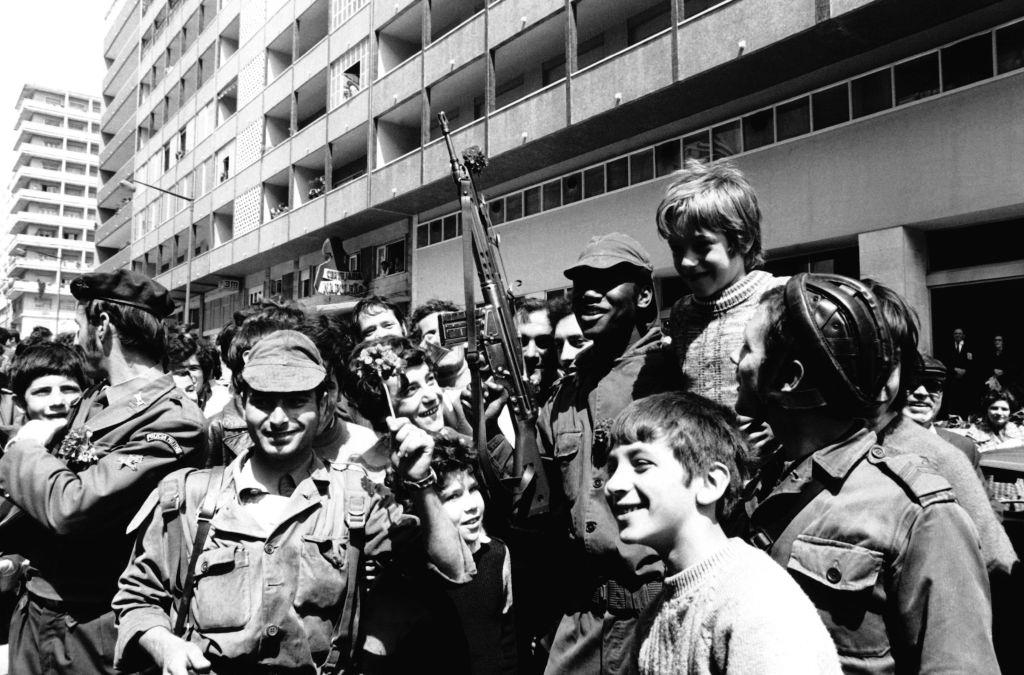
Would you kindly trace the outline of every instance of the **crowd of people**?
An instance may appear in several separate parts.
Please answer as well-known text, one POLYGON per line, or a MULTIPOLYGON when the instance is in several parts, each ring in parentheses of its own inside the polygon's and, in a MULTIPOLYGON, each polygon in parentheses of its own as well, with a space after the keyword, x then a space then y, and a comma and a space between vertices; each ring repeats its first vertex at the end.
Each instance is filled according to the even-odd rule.
POLYGON ((212 342, 163 322, 176 308, 166 289, 134 271, 86 274, 72 282, 79 332, 67 337, 1 335, 0 584, 9 617, 10 673, 45 673, 666 673, 1011 672, 1020 666, 1013 619, 1020 596, 1019 560, 978 469, 982 451, 1014 439, 1018 370, 997 342, 995 357, 976 370, 961 329, 942 358, 918 352, 917 315, 897 293, 878 282, 825 274, 776 277, 764 271, 758 198, 742 174, 728 163, 689 162, 671 180, 653 223, 689 290, 660 327, 650 256, 635 239, 618 231, 593 237, 566 271, 572 298, 518 300, 515 317, 528 386, 541 407, 536 419, 516 419, 500 369, 443 336, 445 316, 465 309, 447 300, 430 300, 408 314, 385 298, 365 296, 346 317, 310 313, 286 303, 263 302, 236 314, 212 342), (956 412, 968 383, 986 388, 985 416, 967 429, 947 429, 940 411, 956 412), (518 462, 529 443, 540 447, 541 468, 518 462))

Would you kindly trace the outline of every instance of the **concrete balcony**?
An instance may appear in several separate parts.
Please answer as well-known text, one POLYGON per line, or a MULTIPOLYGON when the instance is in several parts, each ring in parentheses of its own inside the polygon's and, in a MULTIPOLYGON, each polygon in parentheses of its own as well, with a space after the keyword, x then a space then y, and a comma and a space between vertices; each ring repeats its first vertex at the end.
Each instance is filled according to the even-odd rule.
POLYGON ((121 269, 126 269, 130 267, 131 259, 131 247, 121 249, 114 255, 96 266, 95 271, 112 272, 121 269))
MULTIPOLYGON (((33 281, 11 278, 7 283, 7 287, 5 292, 9 300, 13 300, 24 294, 40 295, 40 286, 37 281, 33 281)), ((56 295, 59 293, 64 296, 71 297, 70 290, 65 287, 60 287, 55 283, 46 283, 43 287, 43 295, 56 295)))
POLYGON ((559 81, 506 106, 490 117, 488 151, 490 156, 495 156, 548 135, 566 127, 566 85, 564 81, 559 81))
POLYGON ((408 272, 402 272, 380 277, 372 280, 367 293, 389 298, 393 301, 399 301, 408 300, 410 296, 410 276, 408 272))
POLYGON ((421 183, 422 159, 422 150, 416 150, 374 171, 371 178, 371 205, 380 204, 419 187, 421 183))
POLYGON ((504 0, 491 6, 489 10, 488 33, 488 45, 492 47, 497 46, 542 21, 565 7, 563 0, 504 0))
POLYGON ((374 0, 373 16, 374 20, 374 24, 373 28, 376 30, 389 21, 420 0, 374 0))
POLYGON ((424 52, 424 80, 428 86, 480 56, 484 52, 486 35, 485 24, 485 14, 482 11, 429 46, 424 52))
POLYGON ((610 57, 572 76, 572 103, 570 107, 573 124, 654 92, 671 84, 671 33, 667 31, 610 57))
MULTIPOLYGON (((451 175, 451 166, 446 144, 443 139, 438 139, 423 148, 423 182, 428 183, 451 175)), ((452 139, 456 152, 460 153, 466 148, 473 145, 477 145, 486 152, 486 127, 482 118, 466 126, 456 130, 452 134, 452 139)))
POLYGON ((373 91, 372 109, 373 115, 377 116, 411 97, 420 93, 423 63, 421 57, 417 54, 383 76, 374 83, 373 91))
POLYGON ((121 181, 130 178, 134 171, 135 165, 134 156, 123 164, 112 177, 101 186, 98 192, 97 199, 97 205, 101 208, 115 209, 119 207, 123 198, 132 196, 131 192, 119 183, 121 181))
POLYGON ((128 244, 131 238, 131 220, 132 210, 130 206, 126 206, 96 228, 96 245, 108 248, 120 248, 128 244))
POLYGON ((102 149, 99 156, 99 163, 101 167, 115 166, 119 167, 134 155, 134 142, 136 131, 134 120, 129 119, 108 143, 102 149))

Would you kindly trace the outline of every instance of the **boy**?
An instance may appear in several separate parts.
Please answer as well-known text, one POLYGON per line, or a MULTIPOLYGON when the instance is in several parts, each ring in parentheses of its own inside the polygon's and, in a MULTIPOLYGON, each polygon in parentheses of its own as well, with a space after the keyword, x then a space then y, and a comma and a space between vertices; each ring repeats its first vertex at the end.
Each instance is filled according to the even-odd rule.
POLYGON ((675 174, 657 211, 656 219, 659 234, 670 245, 675 268, 692 293, 677 302, 671 311, 670 328, 672 343, 689 390, 732 408, 735 404, 737 393, 734 368, 728 357, 741 345, 744 327, 756 309, 758 300, 765 291, 786 281, 756 269, 764 262, 761 235, 761 214, 755 193, 740 171, 728 163, 705 164, 689 159, 684 168, 675 174))
POLYGON ((794 581, 766 555, 738 539, 726 537, 720 524, 738 504, 747 450, 742 436, 730 425, 732 415, 723 407, 690 393, 661 393, 633 402, 615 419, 610 432, 612 449, 608 461, 609 478, 604 489, 624 543, 653 547, 667 567, 661 596, 646 610, 638 625, 640 673, 840 673, 836 651, 815 609, 794 581))
POLYGON ((80 351, 55 342, 43 342, 28 347, 13 360, 10 373, 11 387, 15 402, 23 409, 28 420, 44 420, 66 419, 72 405, 89 385, 84 357, 80 351))

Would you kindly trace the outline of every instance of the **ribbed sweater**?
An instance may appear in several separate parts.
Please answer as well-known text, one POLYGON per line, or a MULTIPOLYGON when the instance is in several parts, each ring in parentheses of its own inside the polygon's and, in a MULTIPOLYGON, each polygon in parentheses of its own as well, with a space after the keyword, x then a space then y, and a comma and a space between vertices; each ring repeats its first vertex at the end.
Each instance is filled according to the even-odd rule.
POLYGON ((786 571, 765 554, 734 537, 721 550, 704 560, 664 580, 662 593, 646 612, 638 625, 639 671, 644 674, 734 675, 807 674, 839 674, 841 670, 834 646, 812 603, 786 571))
POLYGON ((735 406, 738 391, 734 365, 730 359, 731 354, 742 345, 744 328, 754 313, 763 293, 771 288, 785 283, 789 277, 775 277, 769 273, 759 270, 748 273, 738 282, 709 298, 699 299, 691 295, 681 298, 672 308, 670 319, 670 332, 674 349, 684 376, 684 386, 689 390, 731 408, 735 406))

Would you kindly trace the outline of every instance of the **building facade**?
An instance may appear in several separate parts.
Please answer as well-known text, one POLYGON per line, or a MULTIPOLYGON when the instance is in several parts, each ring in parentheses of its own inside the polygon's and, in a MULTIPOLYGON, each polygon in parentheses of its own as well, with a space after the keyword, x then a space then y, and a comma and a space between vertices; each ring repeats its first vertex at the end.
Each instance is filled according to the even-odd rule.
POLYGON ((17 116, 14 146, 15 156, 5 216, 6 241, 0 261, 4 274, 0 284, 5 302, 0 311, 0 325, 15 329, 24 337, 39 325, 57 333, 77 330, 75 319, 75 302, 70 292, 69 282, 96 266, 95 234, 97 223, 97 193, 99 186, 100 123, 102 110, 101 97, 28 84, 23 87, 16 104, 17 116))
POLYGON ((924 344, 964 322, 980 333, 1021 330, 997 319, 1001 301, 1024 294, 1024 251, 1016 245, 1024 212, 1024 3, 1019 0, 631 0, 152 0, 118 0, 109 10, 101 171, 99 249, 103 269, 131 265, 179 292, 191 283, 190 321, 214 332, 238 309, 269 295, 344 311, 363 291, 414 304, 433 297, 461 300, 461 222, 435 115, 443 110, 452 124, 456 148, 479 145, 491 160, 478 182, 485 192, 510 279, 522 294, 556 295, 568 285, 561 274, 590 236, 613 230, 629 231, 650 249, 657 269, 659 302, 664 309, 683 292, 652 218, 670 175, 686 158, 729 159, 745 171, 760 195, 770 269, 783 273, 812 269, 873 277, 903 292, 920 312, 924 344), (353 281, 344 297, 318 295, 315 280, 327 237, 342 241, 345 259, 330 262, 353 281), (128 177, 191 197, 179 200, 143 187, 129 193, 120 182, 128 177))

